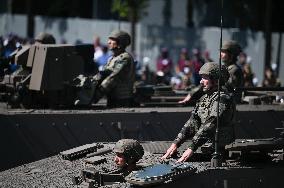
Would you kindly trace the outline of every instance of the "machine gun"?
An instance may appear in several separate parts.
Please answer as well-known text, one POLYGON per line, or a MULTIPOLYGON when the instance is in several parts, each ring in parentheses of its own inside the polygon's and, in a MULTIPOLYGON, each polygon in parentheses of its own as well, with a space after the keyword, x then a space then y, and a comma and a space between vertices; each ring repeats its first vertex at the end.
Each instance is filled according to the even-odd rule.
POLYGON ((69 106, 73 105, 74 99, 76 95, 76 89, 72 85, 72 80, 77 76, 81 74, 90 73, 89 69, 93 63, 93 46, 88 44, 73 46, 75 45, 57 45, 51 44, 49 45, 33 45, 29 47, 24 47, 20 50, 16 52, 14 60, 16 64, 20 66, 20 68, 11 74, 6 74, 1 84, 2 99, 4 99, 13 107, 17 107, 21 106, 25 108, 38 107, 42 108, 46 107, 69 106))
MULTIPOLYGON (((88 76, 80 75, 73 80, 73 84, 77 89, 77 97, 75 100, 74 104, 77 106, 89 106, 92 104, 93 100, 98 88, 102 82, 107 76, 111 74, 111 71, 109 70, 103 70, 92 76, 88 76)), ((98 101, 93 101, 96 102, 98 101)))

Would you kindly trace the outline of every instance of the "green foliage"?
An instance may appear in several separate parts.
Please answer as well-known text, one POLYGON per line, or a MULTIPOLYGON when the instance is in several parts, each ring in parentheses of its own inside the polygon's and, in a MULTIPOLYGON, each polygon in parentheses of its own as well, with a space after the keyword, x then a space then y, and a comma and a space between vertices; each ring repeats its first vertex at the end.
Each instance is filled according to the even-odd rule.
POLYGON ((112 6, 112 10, 110 11, 117 13, 118 13, 119 17, 124 18, 126 18, 129 12, 128 10, 128 6, 126 1, 118 0, 114 0, 112 6))
POLYGON ((113 0, 112 7, 112 12, 118 13, 119 17, 124 18, 129 18, 131 12, 135 14, 136 16, 134 17, 140 18, 140 16, 144 15, 147 13, 143 10, 148 7, 148 4, 149 0, 113 0))

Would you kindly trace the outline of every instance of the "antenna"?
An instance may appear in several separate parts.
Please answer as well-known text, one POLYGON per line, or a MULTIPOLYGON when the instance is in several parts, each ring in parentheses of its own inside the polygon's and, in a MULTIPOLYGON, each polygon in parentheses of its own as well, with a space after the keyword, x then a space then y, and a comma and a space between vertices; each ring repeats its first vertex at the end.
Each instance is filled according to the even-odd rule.
POLYGON ((211 163, 211 167, 218 167, 222 165, 221 158, 222 157, 218 150, 219 134, 219 126, 220 122, 219 115, 220 94, 220 88, 221 70, 221 57, 222 39, 223 21, 223 0, 221 0, 221 10, 220 25, 220 29, 221 35, 220 33, 219 51, 219 70, 218 87, 218 94, 217 111, 217 123, 216 127, 215 136, 214 146, 215 150, 212 156, 211 163))

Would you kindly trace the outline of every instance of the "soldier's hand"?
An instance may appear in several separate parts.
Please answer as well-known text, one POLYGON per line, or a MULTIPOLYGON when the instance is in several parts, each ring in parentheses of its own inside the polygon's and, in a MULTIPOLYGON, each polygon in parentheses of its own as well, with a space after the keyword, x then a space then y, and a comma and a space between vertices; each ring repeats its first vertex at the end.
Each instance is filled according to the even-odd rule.
POLYGON ((163 156, 160 158, 163 160, 168 158, 173 155, 173 154, 177 152, 177 145, 173 143, 163 156))
POLYGON ((93 98, 93 101, 91 102, 96 103, 104 96, 104 93, 103 88, 99 86, 95 91, 93 98))
POLYGON ((177 163, 182 162, 184 162, 188 159, 193 155, 193 152, 189 147, 183 154, 181 158, 177 161, 177 163))
POLYGON ((182 100, 177 102, 180 104, 185 104, 189 102, 191 98, 191 95, 189 94, 182 100))

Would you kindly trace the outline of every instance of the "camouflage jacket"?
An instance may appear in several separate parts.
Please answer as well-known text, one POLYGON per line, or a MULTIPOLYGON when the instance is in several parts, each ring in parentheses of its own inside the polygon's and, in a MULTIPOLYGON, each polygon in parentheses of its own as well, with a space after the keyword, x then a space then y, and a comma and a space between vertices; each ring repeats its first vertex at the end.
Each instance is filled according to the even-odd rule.
POLYGON ((129 53, 125 52, 115 57, 114 56, 109 60, 105 66, 105 70, 106 70, 111 73, 102 81, 101 86, 104 92, 109 96, 113 98, 120 99, 125 99, 130 98, 132 97, 134 81, 135 81, 135 72, 134 61, 132 57, 129 53))
MULTIPOLYGON (((190 118, 185 124, 176 138, 175 142, 178 146, 183 143, 187 139, 192 138, 192 143, 188 146, 194 151, 203 144, 207 142, 213 142, 215 134, 217 119, 217 106, 218 92, 216 91, 212 93, 204 95, 200 98, 191 114, 190 118)), ((220 122, 219 129, 219 143, 221 147, 225 146, 227 144, 231 143, 234 139, 234 122, 236 107, 234 101, 231 96, 223 92, 220 93, 219 114, 219 118, 220 122)))
POLYGON ((230 75, 230 77, 227 83, 226 84, 226 85, 230 85, 233 88, 239 87, 243 87, 244 83, 243 73, 241 68, 237 65, 236 64, 232 64, 227 67, 227 68, 230 75))
MULTIPOLYGON (((244 79, 242 70, 239 66, 235 64, 232 64, 227 67, 227 68, 229 72, 230 76, 228 81, 225 85, 229 92, 233 92, 234 88, 241 87, 245 86, 244 85, 244 79)), ((241 100, 242 95, 241 92, 234 92, 235 101, 239 103, 241 100)))

